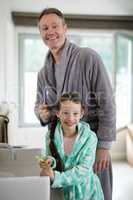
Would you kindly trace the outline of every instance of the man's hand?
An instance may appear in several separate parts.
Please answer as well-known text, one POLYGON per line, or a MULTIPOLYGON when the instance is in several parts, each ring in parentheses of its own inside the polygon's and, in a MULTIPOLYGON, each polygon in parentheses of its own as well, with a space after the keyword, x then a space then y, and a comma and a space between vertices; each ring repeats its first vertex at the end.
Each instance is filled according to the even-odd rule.
POLYGON ((108 168, 110 160, 110 156, 109 151, 108 149, 97 149, 96 154, 96 158, 93 168, 95 173, 98 173, 108 168))
POLYGON ((40 117, 43 122, 44 120, 44 122, 48 120, 50 116, 50 112, 48 106, 49 105, 43 104, 41 105, 40 105, 38 110, 39 114, 40 117))

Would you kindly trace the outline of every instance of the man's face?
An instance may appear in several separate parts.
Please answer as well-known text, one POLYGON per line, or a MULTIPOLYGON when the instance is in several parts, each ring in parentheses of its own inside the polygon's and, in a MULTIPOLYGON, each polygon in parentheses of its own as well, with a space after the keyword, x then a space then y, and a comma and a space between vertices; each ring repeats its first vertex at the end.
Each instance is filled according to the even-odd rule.
POLYGON ((66 36, 67 26, 68 25, 64 24, 63 20, 55 14, 47 14, 49 15, 44 15, 41 19, 39 23, 39 27, 41 36, 44 42, 49 48, 52 51, 59 51, 62 47, 65 41, 66 36))

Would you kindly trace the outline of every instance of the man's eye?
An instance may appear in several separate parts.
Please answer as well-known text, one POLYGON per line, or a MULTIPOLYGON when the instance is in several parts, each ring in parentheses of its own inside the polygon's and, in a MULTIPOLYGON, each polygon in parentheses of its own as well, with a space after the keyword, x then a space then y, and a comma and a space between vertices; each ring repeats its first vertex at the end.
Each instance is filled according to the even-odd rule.
POLYGON ((42 27, 41 31, 42 30, 43 31, 47 31, 48 29, 48 27, 42 27))
POLYGON ((52 28, 56 29, 57 27, 55 24, 52 28))

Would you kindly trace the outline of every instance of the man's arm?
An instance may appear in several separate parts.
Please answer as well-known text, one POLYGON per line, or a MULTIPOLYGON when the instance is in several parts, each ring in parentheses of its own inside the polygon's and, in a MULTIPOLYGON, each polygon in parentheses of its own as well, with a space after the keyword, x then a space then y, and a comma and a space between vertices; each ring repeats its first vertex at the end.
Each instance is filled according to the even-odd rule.
POLYGON ((115 104, 114 93, 107 73, 103 63, 100 57, 95 53, 93 56, 93 61, 91 80, 91 86, 92 92, 96 93, 95 94, 97 107, 98 108, 97 112, 98 120, 98 127, 97 131, 98 141, 98 147, 101 148, 107 148, 107 142, 111 142, 115 140, 116 136, 116 113, 115 104))
POLYGON ((107 168, 109 164, 110 156, 109 151, 111 147, 112 141, 114 141, 116 137, 116 115, 115 102, 114 95, 109 78, 103 63, 101 59, 97 53, 93 53, 93 64, 91 70, 91 86, 92 92, 94 92, 95 93, 96 101, 98 109, 98 115, 97 113, 98 119, 98 127, 97 131, 98 143, 96 155, 96 160, 94 165, 94 169, 97 173, 98 172, 107 168))

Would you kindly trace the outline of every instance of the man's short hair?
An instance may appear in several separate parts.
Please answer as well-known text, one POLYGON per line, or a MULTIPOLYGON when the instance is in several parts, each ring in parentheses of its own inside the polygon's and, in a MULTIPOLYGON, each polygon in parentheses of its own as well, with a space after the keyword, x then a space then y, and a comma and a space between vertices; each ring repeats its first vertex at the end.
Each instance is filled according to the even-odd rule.
POLYGON ((62 20, 65 24, 65 19, 63 13, 59 10, 55 8, 46 8, 43 10, 42 11, 39 16, 38 19, 39 22, 43 16, 46 15, 51 14, 55 14, 62 19, 62 20))

